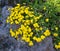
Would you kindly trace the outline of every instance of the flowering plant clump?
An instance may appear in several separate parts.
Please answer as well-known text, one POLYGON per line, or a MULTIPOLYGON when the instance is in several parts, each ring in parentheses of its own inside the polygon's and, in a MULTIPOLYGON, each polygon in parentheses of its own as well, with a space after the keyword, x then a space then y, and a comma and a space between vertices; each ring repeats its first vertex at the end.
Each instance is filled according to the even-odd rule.
MULTIPOLYGON (((21 40, 27 43, 28 43, 29 46, 33 46, 35 43, 36 41, 38 43, 44 40, 46 37, 50 36, 54 37, 53 38, 54 47, 57 49, 60 49, 60 24, 59 26, 60 20, 60 14, 59 16, 60 10, 60 3, 59 5, 60 0, 59 2, 56 0, 52 0, 54 1, 50 0, 41 5, 37 5, 39 6, 38 10, 37 7, 34 6, 34 7, 25 6, 24 4, 24 6, 19 4, 17 4, 14 8, 10 9, 7 9, 11 11, 11 13, 8 17, 6 21, 8 21, 6 22, 11 24, 11 25, 15 24, 13 25, 19 25, 19 28, 15 29, 15 30, 12 28, 10 28, 10 35, 18 40, 21 40)), ((36 3, 35 5, 37 6, 36 3)))
MULTIPOLYGON (((11 14, 10 15, 7 19, 7 23, 19 25, 20 26, 17 30, 13 30, 11 27, 10 31, 10 35, 15 38, 18 39, 22 40, 28 43, 30 47, 31 46, 34 44, 34 41, 39 42, 40 42, 46 38, 47 36, 51 36, 49 35, 51 34, 49 29, 47 27, 41 26, 40 22, 38 21, 44 16, 41 14, 35 15, 33 9, 27 6, 22 6, 19 4, 17 4, 17 6, 11 9, 9 10, 11 10, 11 14), (20 36, 22 37, 19 37, 20 36)), ((48 22, 48 19, 46 19, 46 22, 48 22)), ((42 21, 42 23, 43 23, 43 22, 42 21)))

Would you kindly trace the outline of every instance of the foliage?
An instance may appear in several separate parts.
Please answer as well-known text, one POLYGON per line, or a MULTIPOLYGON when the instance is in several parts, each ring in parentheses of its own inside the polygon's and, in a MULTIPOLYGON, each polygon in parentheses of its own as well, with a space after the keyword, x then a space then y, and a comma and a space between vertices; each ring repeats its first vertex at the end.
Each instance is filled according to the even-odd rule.
MULTIPOLYGON (((53 41, 55 48, 58 48, 56 49, 60 48, 60 44, 59 46, 60 40, 60 0, 48 0, 45 2, 41 2, 43 1, 41 0, 40 4, 39 2, 38 4, 38 0, 37 0, 36 4, 31 3, 33 4, 29 5, 34 8, 35 13, 37 13, 38 12, 43 14, 45 16, 41 17, 43 18, 42 20, 44 23, 44 18, 50 18, 49 19, 49 23, 46 23, 42 25, 42 24, 40 25, 48 27, 51 31, 51 36, 52 36, 54 40, 53 41)), ((41 23, 41 20, 40 21, 41 23)))

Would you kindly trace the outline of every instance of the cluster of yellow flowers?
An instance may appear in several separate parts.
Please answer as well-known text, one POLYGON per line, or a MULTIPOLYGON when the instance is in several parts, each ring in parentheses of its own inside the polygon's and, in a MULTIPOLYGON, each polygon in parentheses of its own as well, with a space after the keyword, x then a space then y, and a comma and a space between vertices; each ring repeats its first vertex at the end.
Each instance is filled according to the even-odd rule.
POLYGON ((53 36, 56 37, 58 36, 58 33, 54 33, 53 36))
MULTIPOLYGON (((17 6, 11 9, 7 9, 11 11, 11 13, 9 17, 8 17, 6 21, 7 21, 7 23, 19 25, 20 26, 17 30, 13 30, 11 27, 10 31, 10 35, 15 38, 19 40, 22 40, 28 43, 30 45, 28 46, 33 46, 34 45, 34 41, 39 42, 40 42, 46 38, 48 35, 49 37, 51 33, 49 29, 48 29, 44 31, 43 31, 42 32, 43 29, 43 27, 39 25, 38 20, 42 18, 42 16, 44 15, 40 14, 36 16, 33 11, 32 8, 31 8, 27 6, 22 6, 19 4, 17 4, 17 6), (36 30, 38 33, 40 31, 41 32, 42 31, 41 35, 40 35, 37 33, 36 34, 36 30), (39 35, 37 38, 37 34, 39 35)), ((50 20, 47 18, 46 21, 47 22, 50 20)), ((44 9, 45 9, 45 8, 44 7, 44 9)))
POLYGON ((59 43, 55 45, 56 50, 57 49, 60 49, 60 41, 59 43))

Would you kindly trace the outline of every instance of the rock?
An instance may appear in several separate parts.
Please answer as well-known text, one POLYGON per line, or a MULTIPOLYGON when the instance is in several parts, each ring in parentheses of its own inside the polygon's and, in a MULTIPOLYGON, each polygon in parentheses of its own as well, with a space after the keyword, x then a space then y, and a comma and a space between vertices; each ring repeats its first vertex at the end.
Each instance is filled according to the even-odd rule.
POLYGON ((47 37, 43 42, 39 43, 39 48, 38 46, 37 51, 54 51, 53 45, 52 42, 52 37, 47 37))
POLYGON ((3 51, 54 51, 53 44, 52 44, 52 38, 51 37, 48 37, 40 43, 37 43, 34 46, 30 47, 25 44, 23 44, 23 42, 17 41, 16 40, 8 35, 8 34, 6 34, 6 31, 4 32, 4 30, 3 31, 2 30, 0 30, 0 48, 3 48, 0 50, 1 51, 2 49, 4 49, 3 51), (3 32, 4 32, 4 33, 3 32), (5 48, 5 49, 4 49, 5 48))
POLYGON ((36 43, 34 46, 30 47, 26 45, 26 44, 22 42, 17 40, 17 42, 14 38, 10 37, 7 33, 6 35, 7 31, 5 30, 1 30, 0 28, 0 45, 1 47, 0 48, 2 48, 1 51, 3 49, 3 45, 5 49, 2 51, 55 51, 53 47, 52 41, 52 37, 48 37, 40 43, 36 43), (4 33, 3 34, 3 32, 4 32, 4 33), (1 41, 1 39, 2 39, 2 40, 1 41))
POLYGON ((3 49, 5 49, 2 51, 9 51, 10 49, 13 50, 17 43, 17 41, 13 38, 9 36, 2 36, 4 35, 0 36, 0 51, 3 49))
POLYGON ((58 51, 60 51, 60 49, 55 50, 58 51))
POLYGON ((8 5, 8 0, 0 0, 1 2, 0 6, 1 4, 1 8, 2 7, 6 5, 8 5))
POLYGON ((2 17, 3 20, 7 18, 10 13, 10 11, 8 11, 8 8, 12 8, 12 6, 9 6, 7 5, 3 7, 2 10, 2 15, 3 19, 2 17))
POLYGON ((47 37, 45 40, 40 43, 36 43, 34 46, 30 47, 22 46, 24 47, 20 50, 22 51, 55 51, 53 47, 52 40, 52 38, 51 37, 47 37))
MULTIPOLYGON (((12 8, 12 6, 4 6, 2 9, 2 17, 0 19, 2 23, 0 26, 0 30, 4 32, 6 35, 8 31, 9 32, 10 24, 7 24, 6 21, 7 18, 10 13, 10 11, 8 11, 8 8, 12 8)), ((0 34, 1 34, 1 33, 0 32, 0 34)), ((10 33, 8 33, 8 34, 9 34, 10 33)))

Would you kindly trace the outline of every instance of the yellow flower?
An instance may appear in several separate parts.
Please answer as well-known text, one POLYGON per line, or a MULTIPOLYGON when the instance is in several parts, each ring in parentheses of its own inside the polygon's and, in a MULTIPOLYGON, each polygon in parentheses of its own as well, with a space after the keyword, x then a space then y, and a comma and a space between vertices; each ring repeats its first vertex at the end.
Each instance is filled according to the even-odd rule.
POLYGON ((16 19, 15 22, 16 24, 20 24, 19 23, 16 19))
POLYGON ((11 8, 8 8, 9 11, 11 8))
POLYGON ((31 32, 32 31, 30 27, 28 28, 28 32, 31 32))
POLYGON ((35 28, 36 31, 39 31, 39 28, 35 28))
POLYGON ((26 19, 30 17, 28 15, 24 17, 26 18, 26 19))
POLYGON ((22 3, 25 5, 27 3, 22 3))
POLYGON ((19 31, 16 31, 16 35, 20 34, 19 33, 19 31))
POLYGON ((46 6, 45 5, 43 9, 46 10, 46 6))
POLYGON ((47 18, 44 20, 47 22, 49 22, 49 19, 47 18))
POLYGON ((49 30, 46 30, 44 33, 45 36, 50 36, 50 34, 51 34, 49 30))
POLYGON ((41 35, 41 39, 44 40, 45 38, 45 36, 43 35, 41 35))
POLYGON ((18 22, 21 22, 21 19, 19 17, 18 22))
POLYGON ((55 45, 55 48, 58 49, 58 45, 55 45))
POLYGON ((55 27, 55 30, 58 30, 58 27, 55 27))
POLYGON ((58 44, 60 45, 60 41, 58 44))
POLYGON ((58 33, 54 33, 53 36, 56 37, 58 36, 58 33))
POLYGON ((33 19, 29 20, 32 22, 30 23, 33 23, 33 19))
POLYGON ((15 8, 11 8, 12 12, 14 9, 15 8))
POLYGON ((60 49, 60 45, 58 45, 59 50, 60 49))
POLYGON ((39 27, 38 23, 36 23, 32 25, 35 27, 39 27))
POLYGON ((33 42, 31 40, 29 43, 29 46, 33 46, 33 42))
POLYGON ((9 20, 6 20, 7 23, 9 23, 9 20))
POLYGON ((11 24, 15 23, 13 22, 13 21, 9 23, 11 24))
POLYGON ((40 19, 43 15, 41 14, 39 15, 40 19))
POLYGON ((13 38, 15 35, 15 34, 12 30, 11 28, 10 30, 10 34, 13 38))
POLYGON ((41 27, 38 29, 42 30, 44 28, 41 27))
POLYGON ((30 20, 26 20, 26 23, 30 23, 30 20))
POLYGON ((14 20, 11 18, 10 18, 9 22, 10 20, 10 22, 14 20))
POLYGON ((24 23, 25 26, 28 24, 24 23))
POLYGON ((37 37, 35 36, 34 35, 33 40, 36 40, 37 37))
POLYGON ((26 40, 26 42, 30 42, 30 38, 26 38, 25 42, 26 40))
POLYGON ((34 17, 35 20, 37 20, 41 17, 34 17))
POLYGON ((22 32, 19 28, 18 30, 19 34, 23 35, 22 34, 22 32))
POLYGON ((20 38, 23 40, 26 40, 26 37, 25 36, 20 38))
POLYGON ((33 32, 31 32, 30 35, 31 37, 33 34, 33 32))
POLYGON ((17 6, 20 6, 20 4, 17 4, 17 6))
POLYGON ((28 37, 32 37, 33 33, 34 32, 30 32, 30 34, 28 34, 28 37))
POLYGON ((25 12, 23 11, 22 9, 20 12, 21 14, 25 12))
POLYGON ((12 32, 12 29, 10 29, 10 32, 12 32))
POLYGON ((41 42, 43 40, 40 38, 36 38, 36 42, 41 42))
POLYGON ((28 14, 29 13, 28 9, 25 9, 25 13, 28 14))
POLYGON ((34 36, 33 39, 34 40, 37 42, 41 42, 43 40, 40 38, 36 38, 38 37, 34 36))

